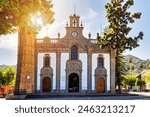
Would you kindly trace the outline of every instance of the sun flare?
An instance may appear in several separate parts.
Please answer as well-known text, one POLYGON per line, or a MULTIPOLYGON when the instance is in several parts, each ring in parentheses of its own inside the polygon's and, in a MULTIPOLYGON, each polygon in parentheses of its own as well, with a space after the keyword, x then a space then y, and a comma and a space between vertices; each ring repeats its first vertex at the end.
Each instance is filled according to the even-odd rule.
POLYGON ((31 17, 31 21, 33 25, 40 25, 40 27, 43 23, 42 18, 39 14, 38 16, 33 16, 31 17))

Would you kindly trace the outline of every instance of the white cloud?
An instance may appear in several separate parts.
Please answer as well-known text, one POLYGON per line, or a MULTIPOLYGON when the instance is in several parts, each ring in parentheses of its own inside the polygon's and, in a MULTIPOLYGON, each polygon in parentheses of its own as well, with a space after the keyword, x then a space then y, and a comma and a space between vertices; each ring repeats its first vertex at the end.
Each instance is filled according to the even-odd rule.
POLYGON ((89 19, 91 19, 95 18, 98 14, 98 13, 91 9, 89 9, 89 16, 88 14, 89 19))
POLYGON ((6 35, 4 35, 0 36, 0 48, 8 49, 17 51, 18 37, 18 33, 14 33, 16 34, 6 35))
POLYGON ((89 7, 87 11, 89 11, 85 14, 88 14, 80 19, 84 20, 85 19, 90 20, 96 17, 98 14, 97 12, 90 8, 89 7))

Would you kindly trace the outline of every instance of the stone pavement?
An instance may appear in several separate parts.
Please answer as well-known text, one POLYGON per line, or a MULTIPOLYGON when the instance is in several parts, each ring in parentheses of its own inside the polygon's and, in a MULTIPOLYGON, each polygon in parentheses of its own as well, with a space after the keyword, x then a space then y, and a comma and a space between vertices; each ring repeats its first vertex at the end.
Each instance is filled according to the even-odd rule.
POLYGON ((67 98, 69 97, 65 98, 66 97, 60 98, 38 98, 34 99, 30 98, 32 99, 26 99, 29 100, 150 100, 150 97, 142 96, 112 96, 108 97, 75 97, 67 98))
POLYGON ((35 97, 28 98, 25 100, 150 100, 150 92, 130 92, 127 94, 123 94, 125 95, 120 94, 114 95, 116 94, 112 95, 105 95, 107 94, 103 95, 93 95, 81 96, 83 95, 79 96, 81 95, 77 96, 76 95, 72 96, 73 95, 69 96, 68 95, 66 96, 58 96, 57 98, 57 95, 55 96, 42 97, 38 97, 34 98, 35 97))
POLYGON ((136 94, 140 96, 150 96, 150 92, 129 92, 129 94, 136 94))

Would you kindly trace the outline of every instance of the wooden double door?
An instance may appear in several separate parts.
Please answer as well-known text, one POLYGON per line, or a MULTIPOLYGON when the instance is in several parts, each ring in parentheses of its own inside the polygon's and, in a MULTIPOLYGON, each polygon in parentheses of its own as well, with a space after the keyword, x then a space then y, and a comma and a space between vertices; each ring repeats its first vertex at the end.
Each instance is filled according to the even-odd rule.
POLYGON ((42 91, 45 92, 51 92, 51 79, 49 77, 45 77, 43 80, 42 87, 42 91))
POLYGON ((96 88, 96 92, 99 93, 105 93, 105 79, 103 78, 99 78, 97 79, 96 88))

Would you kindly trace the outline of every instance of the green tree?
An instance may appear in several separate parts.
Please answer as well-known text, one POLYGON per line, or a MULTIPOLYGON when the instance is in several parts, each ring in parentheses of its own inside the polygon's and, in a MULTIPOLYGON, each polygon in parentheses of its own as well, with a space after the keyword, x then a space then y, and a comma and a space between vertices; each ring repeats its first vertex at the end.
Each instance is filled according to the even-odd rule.
POLYGON ((133 72, 135 68, 133 65, 133 61, 132 58, 129 58, 128 61, 128 67, 127 65, 128 69, 128 72, 130 75, 131 78, 133 74, 133 72))
POLYGON ((139 65, 140 70, 142 71, 142 70, 144 66, 142 63, 139 65))
POLYGON ((16 71, 15 71, 14 67, 10 67, 5 69, 0 69, 0 86, 1 88, 6 86, 7 85, 14 85, 16 75, 16 71))
MULTIPOLYGON (((141 15, 141 13, 136 13, 130 14, 132 13, 127 10, 132 6, 133 6, 134 2, 133 0, 126 0, 126 2, 123 0, 111 0, 111 2, 106 4, 105 9, 106 7, 107 15, 108 16, 106 16, 109 23, 109 24, 108 28, 110 29, 101 36, 98 35, 97 38, 100 44, 101 44, 100 48, 110 47, 110 48, 116 52, 116 78, 119 82, 120 80, 119 76, 120 72, 119 67, 118 68, 119 63, 118 63, 119 58, 119 54, 123 53, 126 49, 132 50, 132 49, 137 47, 139 46, 138 41, 139 43, 139 40, 143 39, 143 34, 141 31, 137 36, 133 38, 128 36, 132 29, 132 28, 127 25, 134 23, 135 19, 139 19, 141 15)), ((120 94, 121 92, 121 87, 120 85, 121 83, 118 84, 119 92, 120 94)))
MULTIPOLYGON (((6 34, 11 33, 15 31, 18 31, 18 41, 19 45, 18 50, 18 55, 20 56, 21 51, 22 53, 22 48, 23 40, 25 40, 29 36, 34 38, 34 37, 38 32, 44 25, 53 23, 54 19, 53 18, 54 13, 52 12, 52 8, 53 6, 51 0, 27 0, 29 1, 23 0, 3 0, 5 1, 0 0, 0 16, 4 17, 0 20, 0 24, 3 26, 0 26, 0 35, 2 34, 6 34), (38 19, 39 17, 43 22, 42 24, 38 24, 37 18, 38 19)), ((19 71, 22 69, 19 67, 17 67, 17 71, 18 75, 17 74, 18 80, 16 80, 16 83, 20 83, 20 76, 19 71)), ((22 58, 20 57, 18 57, 18 60, 21 64, 22 62, 22 58)), ((16 89, 18 88, 17 86, 16 89)), ((17 91, 16 94, 18 93, 17 91)))
POLYGON ((149 59, 146 65, 146 68, 149 69, 150 69, 150 62, 149 59))
POLYGON ((2 79, 4 78, 3 71, 4 70, 0 69, 0 88, 2 88, 2 79))
POLYGON ((132 58, 128 58, 130 59, 128 60, 131 65, 132 62, 132 58))
POLYGON ((21 32, 21 30, 28 27, 29 30, 30 28, 30 32, 38 33, 36 32, 42 27, 38 25, 34 25, 31 20, 32 17, 35 16, 41 17, 43 21, 43 25, 48 24, 46 23, 51 23, 54 21, 53 17, 52 6, 53 6, 50 0, 27 0, 29 1, 23 0, 0 0, 0 35, 14 32, 15 31, 21 32))
POLYGON ((123 80, 123 84, 126 88, 126 86, 130 86, 131 90, 134 85, 135 87, 136 81, 136 76, 127 75, 123 76, 125 77, 123 80))
MULTIPOLYGON (((125 59, 123 55, 121 54, 117 55, 119 56, 118 59, 118 68, 119 70, 118 75, 119 79, 116 79, 116 84, 117 86, 121 85, 122 87, 123 83, 123 82, 126 77, 125 76, 126 71, 127 73, 127 69, 125 63, 125 59)), ((119 91, 119 90, 118 89, 118 91, 119 91)))
POLYGON ((138 86, 140 86, 140 91, 143 91, 143 88, 141 87, 145 86, 146 82, 141 80, 138 80, 137 83, 138 86))

